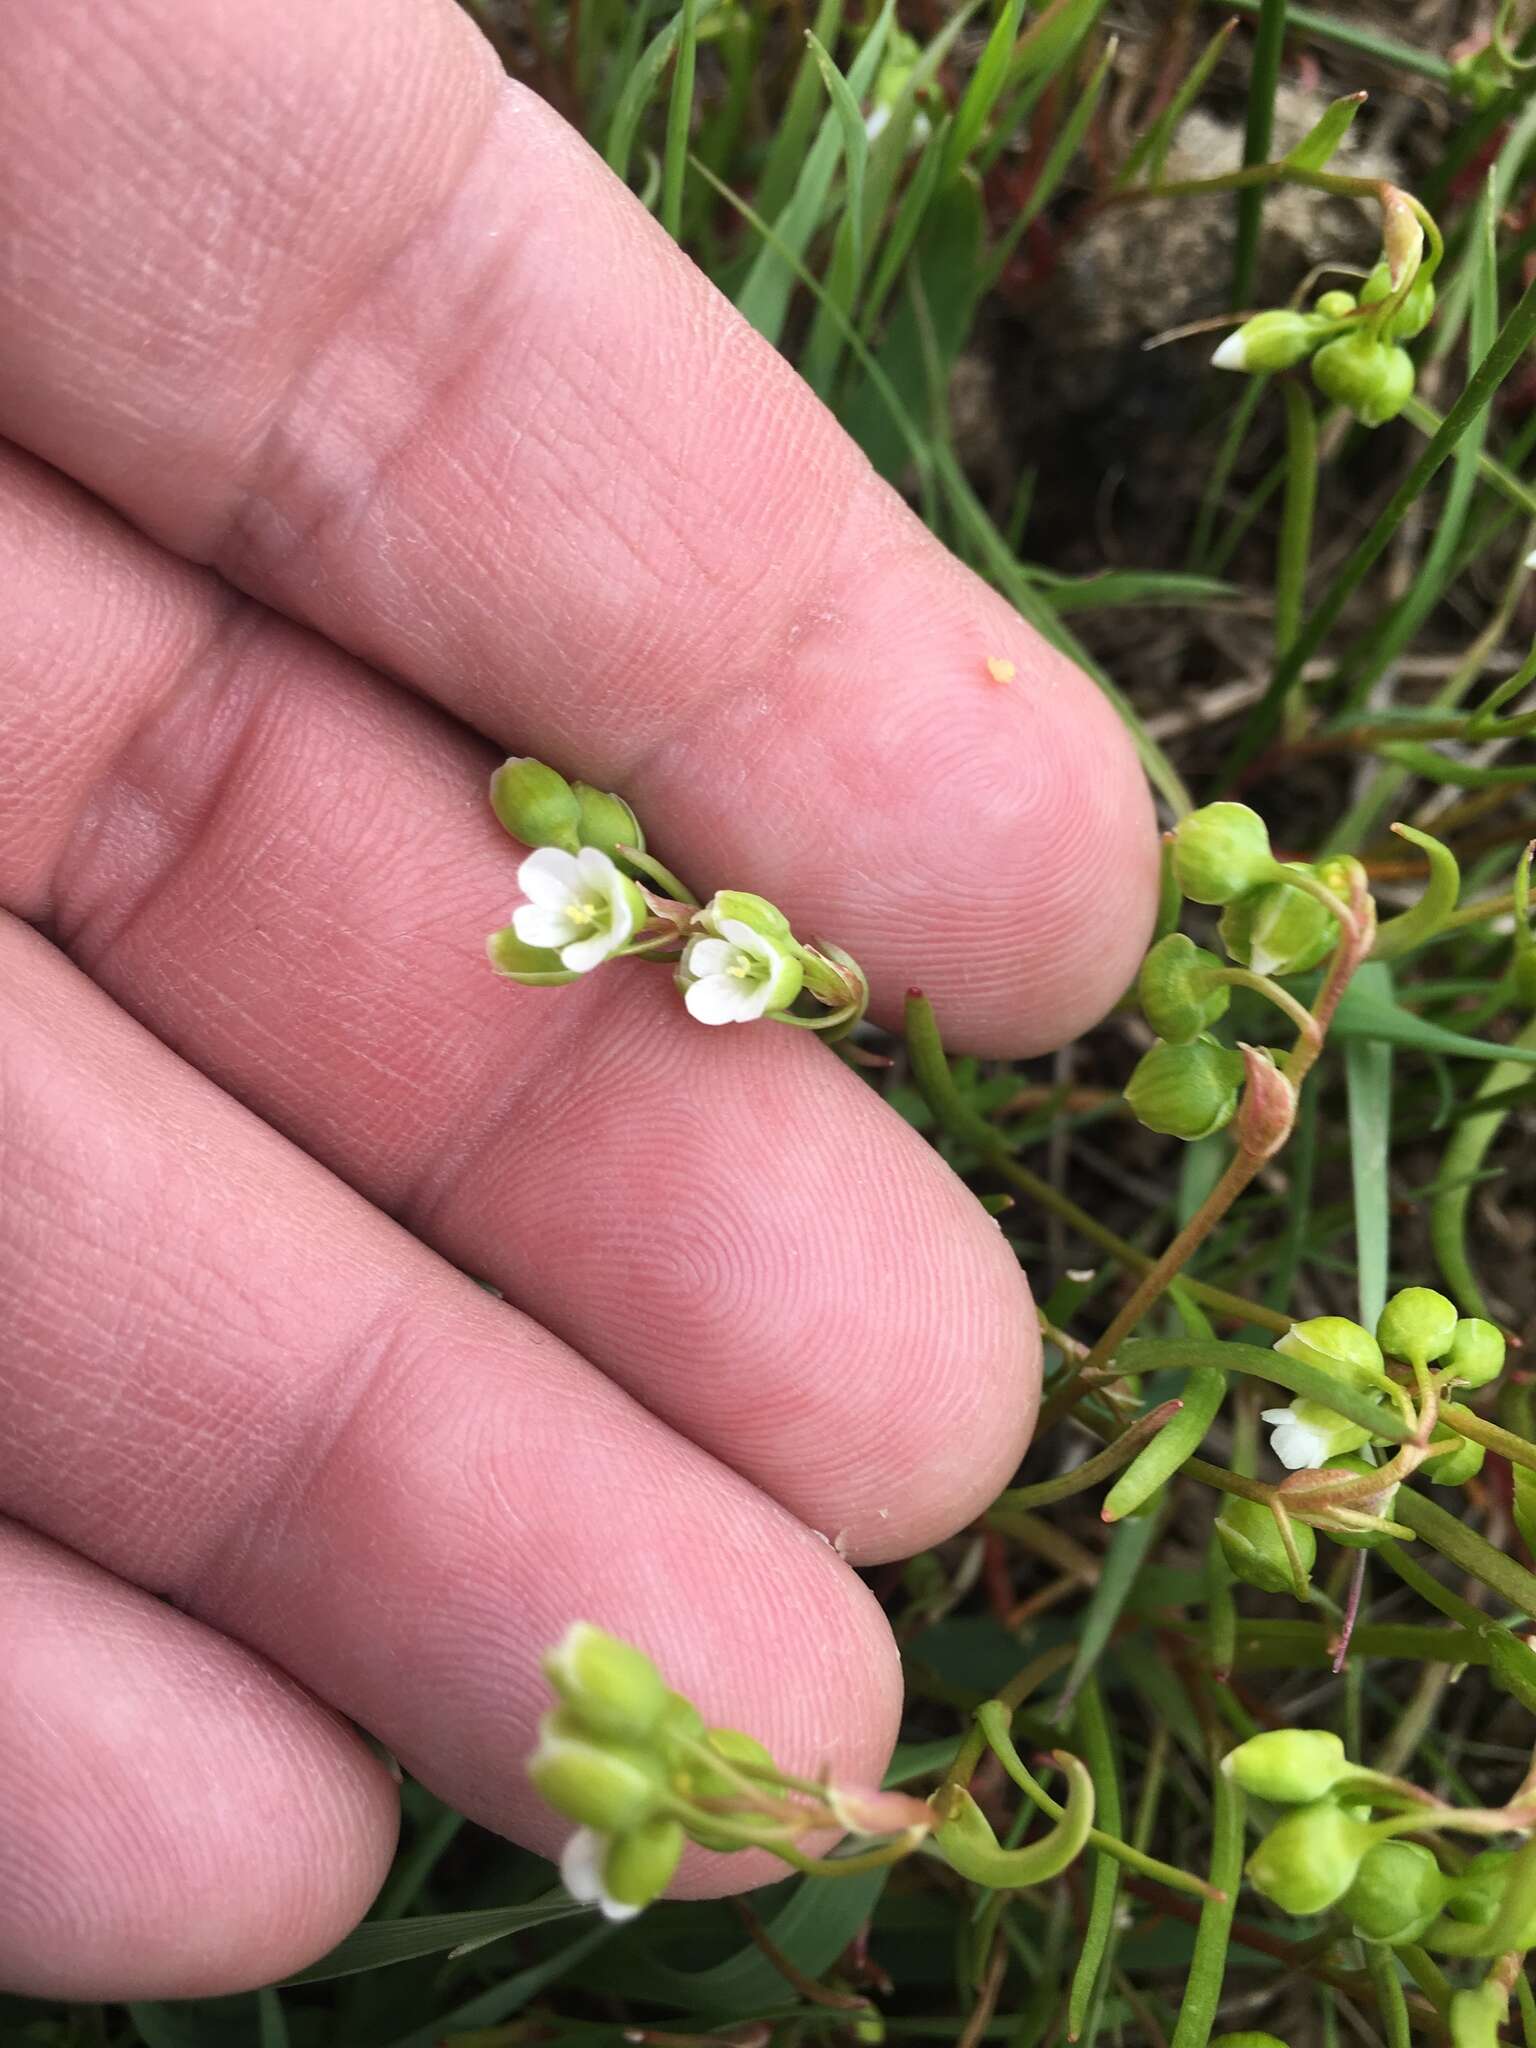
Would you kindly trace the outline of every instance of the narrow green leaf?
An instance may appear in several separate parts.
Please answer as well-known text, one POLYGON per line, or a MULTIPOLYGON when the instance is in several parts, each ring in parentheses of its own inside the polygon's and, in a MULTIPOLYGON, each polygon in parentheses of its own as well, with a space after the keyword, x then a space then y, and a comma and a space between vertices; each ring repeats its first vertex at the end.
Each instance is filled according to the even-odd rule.
POLYGON ((954 118, 946 153, 945 174, 951 177, 966 163, 1007 83, 1023 13, 1024 0, 1006 0, 975 68, 954 118))
POLYGON ((639 123, 655 92, 659 80, 677 45, 683 24, 683 16, 680 11, 653 38, 630 72, 612 118, 604 151, 609 168, 627 182, 634 140, 639 123))
MULTIPOLYGON (((1287 0, 1260 0, 1258 28, 1250 70, 1243 152, 1243 166, 1263 164, 1269 157, 1273 128, 1273 115, 1286 27, 1287 0)), ((1257 185, 1238 192, 1232 290, 1232 306, 1244 308, 1251 302, 1265 192, 1257 185)))
POLYGON ((285 1982, 288 1986, 324 1982, 424 1956, 449 1952, 468 1940, 510 1934, 564 1919, 589 1915, 593 1909, 576 1903, 558 1889, 524 1905, 385 1921, 365 1921, 326 1955, 285 1982))
MULTIPOLYGON (((774 238, 764 242, 736 298, 737 309, 772 343, 779 344, 796 277, 796 265, 819 227, 842 149, 843 129, 837 112, 829 107, 788 202, 773 224, 774 238)), ((847 84, 856 102, 862 102, 872 86, 894 18, 895 0, 886 0, 848 75, 847 84)))
POLYGON ((255 1995, 257 2000, 260 2048, 289 2048, 289 2033, 280 1995, 273 1987, 259 1989, 255 1995))
POLYGON ((680 238, 683 188, 688 161, 689 139, 693 109, 700 0, 683 0, 679 40, 668 114, 665 152, 663 161, 660 218, 662 226, 675 241, 680 238))
POLYGON ((1132 606, 1202 605, 1238 596, 1237 586, 1220 579, 1191 573, 1131 570, 1103 571, 1079 578, 1033 569, 1027 571, 1037 587, 1047 592, 1053 608, 1063 613, 1103 610, 1132 606))
POLYGON ((1119 190, 1129 186, 1145 165, 1150 183, 1156 183, 1160 176, 1168 149, 1186 114, 1222 56, 1237 25, 1235 16, 1220 26, 1210 39, 1161 114, 1152 122, 1130 151, 1114 181, 1114 189, 1119 190))
POLYGON ((1373 962, 1391 961, 1435 936, 1456 908, 1460 891, 1460 867, 1450 848, 1432 836, 1400 823, 1393 826, 1393 831, 1426 854, 1430 870, 1428 882, 1419 903, 1379 928, 1371 957, 1373 962))
MULTIPOLYGON (((1358 1314, 1366 1329, 1374 1329, 1387 1295, 1389 1251, 1389 1173, 1391 1122, 1392 1047, 1379 1039, 1357 1038, 1346 1041, 1344 1055, 1350 1159, 1358 1274, 1358 1314)), ((1385 1003, 1393 1002, 1392 971, 1383 963, 1372 960, 1358 970, 1353 983, 1385 1003)))
POLYGON ((1220 2001, 1233 1922, 1241 1882, 1244 1845, 1244 1798, 1236 1782, 1217 1766, 1213 1772, 1212 1848, 1208 1879, 1222 1898, 1208 1900, 1202 1907, 1191 1964, 1184 1985, 1170 2048, 1206 2048, 1220 2001))
POLYGON ((1107 43, 1081 93, 1074 98, 1070 112, 1055 139, 1026 200, 995 249, 985 275, 986 289, 992 289, 1004 274, 1021 237, 1049 203, 1080 146, 1095 113, 1119 45, 1113 36, 1107 43))
POLYGON ((1322 170, 1342 142, 1367 95, 1361 91, 1333 101, 1308 133, 1280 160, 1294 168, 1305 170, 1322 170))
MULTIPOLYGON (((849 232, 850 264, 854 278, 862 274, 864 185, 869 152, 869 141, 860 107, 848 83, 814 34, 808 31, 807 40, 842 132, 843 154, 847 187, 844 218, 849 232)), ((839 302, 849 311, 846 297, 839 302)))
MULTIPOLYGON (((798 66, 790 94, 765 161, 755 195, 758 210, 765 220, 774 221, 787 203, 806 159, 818 121, 822 96, 818 69, 808 43, 798 66)), ((811 30, 824 49, 835 50, 842 28, 846 0, 821 0, 811 30)))
POLYGON ((1355 982, 1340 1001, 1329 1034, 1342 1042, 1354 1038, 1373 1038, 1414 1050, 1473 1059, 1490 1063, 1505 1062, 1536 1066, 1536 1046, 1502 1045, 1477 1039, 1422 1019, 1395 1002, 1383 998, 1355 982))
POLYGON ((1085 1682, 1091 1677, 1110 1640, 1121 1613, 1160 1530, 1161 1514, 1156 1510, 1117 1525, 1106 1550, 1099 1577, 1079 1624, 1077 1649, 1055 1709, 1055 1719, 1065 1716, 1085 1682))
POLYGON ((1129 1339, 1116 1354, 1116 1369, 1129 1375, 1174 1368, 1213 1368, 1257 1378, 1318 1402, 1381 1437, 1398 1443, 1411 1440, 1412 1429, 1395 1408, 1387 1407, 1322 1369, 1278 1351, 1230 1341, 1209 1342, 1186 1338, 1156 1339, 1129 1339))

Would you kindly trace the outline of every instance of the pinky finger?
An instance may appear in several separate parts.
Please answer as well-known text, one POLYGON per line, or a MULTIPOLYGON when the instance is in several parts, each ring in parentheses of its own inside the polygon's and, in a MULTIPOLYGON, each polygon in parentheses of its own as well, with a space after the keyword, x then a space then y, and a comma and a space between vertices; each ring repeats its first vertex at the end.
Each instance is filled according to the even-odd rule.
POLYGON ((260 1658, 49 1541, 0 1519, 0 1813, 0 1987, 36 1997, 93 2000, 213 1995, 269 1982, 313 1961, 361 1918, 388 1868, 398 1817, 390 1776, 346 1725, 260 1658))

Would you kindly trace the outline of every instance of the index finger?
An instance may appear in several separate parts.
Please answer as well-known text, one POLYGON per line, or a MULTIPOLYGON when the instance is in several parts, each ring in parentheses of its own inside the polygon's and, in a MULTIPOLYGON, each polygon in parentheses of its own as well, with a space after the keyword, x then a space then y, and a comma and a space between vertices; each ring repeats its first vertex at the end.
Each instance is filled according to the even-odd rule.
POLYGON ((437 698, 482 731, 629 795, 664 856, 703 885, 755 887, 861 958, 887 1015, 906 982, 923 983, 955 1038, 984 1050, 1036 1050, 1092 1022, 1129 980, 1150 923, 1157 855, 1148 796, 1121 726, 1098 692, 921 528, 779 356, 743 323, 564 123, 530 94, 508 85, 452 0, 134 1, 102 37, 87 16, 10 3, 0 117, 11 160, 0 186, 0 428, 111 499, 147 530, 437 698), (994 683, 988 659, 1012 662, 1016 679, 994 683))

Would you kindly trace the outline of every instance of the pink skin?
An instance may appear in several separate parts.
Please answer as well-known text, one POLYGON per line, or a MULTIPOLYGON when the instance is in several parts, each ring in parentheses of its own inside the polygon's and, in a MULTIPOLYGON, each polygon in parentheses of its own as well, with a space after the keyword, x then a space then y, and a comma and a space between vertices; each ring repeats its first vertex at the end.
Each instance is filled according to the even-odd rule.
MULTIPOLYGON (((542 1696, 535 1653, 580 1614, 636 1637, 716 1716, 758 1733, 792 1765, 877 1782, 898 1704, 894 1654, 873 1603, 812 1526, 862 1560, 901 1555, 964 1523, 1007 1477, 1029 1435, 1039 1364, 1027 1289, 994 1225, 862 1083, 798 1033, 693 1026, 652 969, 615 970, 555 995, 495 984, 478 945, 511 908, 515 859, 480 794, 498 750, 536 751, 631 796, 665 858, 702 880, 758 888, 866 963, 884 1016, 920 981, 956 1045, 1036 1050, 1089 1023, 1131 978, 1150 924, 1157 855, 1149 802, 1120 728, 1096 692, 927 537, 770 349, 744 328, 556 117, 507 86, 449 0, 132 0, 105 37, 83 15, 19 9, 0 76, 0 432, 0 905, 0 1391, 0 1509, 79 1554, 0 1540, 0 1636, 43 1644, 0 1677, 0 1807, 16 1773, 22 1822, 0 1833, 0 1982, 68 1997, 226 1990, 300 1967, 365 1907, 395 1825, 388 1781, 359 1741, 264 1661, 367 1727, 447 1799, 546 1849, 557 1839, 518 1773, 542 1696), (212 1890, 245 1903, 194 1943, 184 1932, 212 1890), (156 1724, 153 1741, 110 1703, 114 1684, 156 1724), (106 997, 16 921, 40 922, 106 997)), ((757 1877, 707 1863, 686 1874, 694 1891, 757 1877)))

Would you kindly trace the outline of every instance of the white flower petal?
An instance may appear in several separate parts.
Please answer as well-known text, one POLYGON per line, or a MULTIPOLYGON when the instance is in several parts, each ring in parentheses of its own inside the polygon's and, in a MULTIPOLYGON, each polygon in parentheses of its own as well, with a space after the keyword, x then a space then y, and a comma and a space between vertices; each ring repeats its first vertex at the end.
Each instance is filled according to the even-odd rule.
POLYGON ((1294 1411, 1290 1406, 1261 1411, 1261 1418, 1264 1422, 1278 1425, 1294 1423, 1296 1419, 1294 1411))
POLYGON ((561 950, 561 964, 569 971, 579 974, 589 972, 604 963, 624 940, 626 934, 605 931, 595 933, 567 944, 561 950))
POLYGON ((615 869, 613 885, 607 896, 610 918, 610 935, 615 949, 628 941, 636 927, 635 894, 615 869))
POLYGON ((765 958, 772 950, 771 942, 762 934, 741 920, 727 918, 719 920, 718 929, 722 937, 728 940, 735 946, 756 958, 765 958))
POLYGON ((613 887, 623 879, 610 855, 598 848, 583 846, 575 859, 585 890, 610 895, 613 887))
POLYGON ((529 903, 517 907, 513 912, 512 925, 517 936, 525 945, 557 950, 570 944, 581 936, 581 931, 563 910, 539 904, 529 903))
POLYGON ((562 1850, 559 1861, 561 1880, 571 1897, 582 1904, 598 1904, 602 1897, 602 1866, 606 1850, 605 1839, 593 1829, 581 1826, 569 1837, 562 1850))
POLYGON ((717 1025, 747 1021, 762 1012, 752 1007, 756 992, 750 984, 721 972, 693 981, 685 993, 685 1004, 690 1014, 702 1024, 717 1025))
POLYGON ((545 847, 535 850, 524 859, 518 870, 518 886, 531 902, 558 909, 580 894, 581 872, 577 859, 559 848, 545 847))
POLYGON ((1246 368, 1247 348, 1239 329, 1227 336, 1217 348, 1211 358, 1212 366, 1228 370, 1241 371, 1246 368))
POLYGON ((682 964, 685 972, 697 978, 725 974, 731 964, 735 950, 724 938, 702 937, 692 941, 686 951, 682 964))

